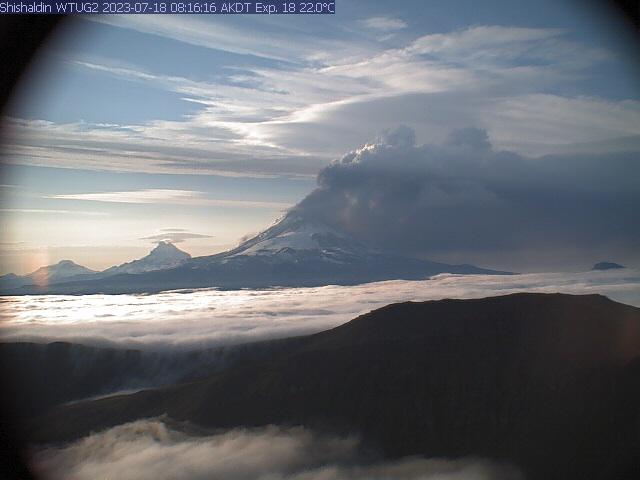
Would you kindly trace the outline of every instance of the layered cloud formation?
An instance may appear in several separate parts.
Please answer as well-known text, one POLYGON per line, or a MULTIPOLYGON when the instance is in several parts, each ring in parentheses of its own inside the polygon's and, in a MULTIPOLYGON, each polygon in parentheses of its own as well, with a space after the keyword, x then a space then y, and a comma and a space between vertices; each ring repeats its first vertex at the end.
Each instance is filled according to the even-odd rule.
POLYGON ((301 428, 285 429, 274 427, 252 430, 234 430, 213 435, 190 436, 157 420, 131 422, 87 437, 62 448, 52 448, 38 452, 34 459, 34 468, 54 480, 91 480, 99 478, 124 478, 131 480, 179 479, 184 480, 371 480, 523 480, 522 474, 515 468, 478 459, 443 460, 414 457, 388 462, 363 463, 358 451, 358 442, 353 438, 321 437, 301 428))
MULTIPOLYGON (((591 36, 579 36, 570 29, 511 26, 497 19, 497 24, 462 25, 445 32, 387 14, 364 19, 353 11, 328 19, 245 19, 241 22, 208 18, 96 18, 91 21, 111 24, 90 30, 103 33, 82 43, 113 43, 113 36, 132 35, 140 42, 159 36, 176 44, 187 53, 214 52, 205 76, 193 73, 203 65, 191 65, 187 73, 123 52, 98 55, 90 50, 64 54, 65 62, 52 62, 46 78, 87 78, 118 82, 123 96, 134 87, 165 92, 168 99, 177 97, 192 110, 188 115, 133 122, 121 117, 97 122, 49 120, 48 112, 40 112, 37 120, 18 112, 7 128, 7 160, 12 163, 126 171, 236 175, 313 175, 329 160, 371 137, 371 133, 403 121, 417 128, 421 140, 437 141, 458 125, 481 125, 491 131, 497 146, 536 156, 584 143, 639 136, 640 105, 635 97, 607 96, 607 84, 596 80, 620 76, 620 58, 591 36), (597 79, 587 85, 584 78, 597 79)), ((409 2, 395 2, 392 9, 414 16, 417 9, 436 14, 443 5, 416 7, 409 2)), ((130 102, 137 104, 140 96, 131 96, 130 102)))
POLYGON ((294 209, 346 230, 363 241, 392 250, 452 262, 466 262, 506 269, 563 268, 592 263, 615 252, 623 262, 639 264, 640 224, 636 221, 637 207, 640 202, 640 165, 635 152, 551 155, 533 159, 511 152, 494 150, 486 131, 475 128, 455 129, 442 145, 417 145, 412 128, 400 127, 386 132, 375 141, 349 153, 322 170, 318 177, 318 187, 294 209))
POLYGON ((604 294, 617 301, 640 306, 640 271, 624 269, 601 272, 532 274, 507 276, 472 275, 466 276, 443 274, 424 281, 391 281, 351 286, 336 286, 234 291, 198 290, 190 292, 166 292, 154 295, 114 295, 1 297, 0 339, 6 341, 30 340, 40 342, 63 340, 96 345, 110 344, 143 349, 191 349, 291 336, 321 331, 342 324, 361 314, 394 302, 432 300, 446 298, 477 298, 517 292, 558 292, 576 294, 604 294))
POLYGON ((335 16, 212 18, 218 16, 83 18, 77 24, 91 23, 84 38, 81 29, 41 56, 43 62, 14 105, 4 127, 4 159, 18 175, 47 176, 63 168, 73 176, 8 195, 13 203, 1 212, 11 218, 8 239, 57 249, 71 246, 87 258, 87 245, 121 245, 146 235, 135 228, 156 229, 151 221, 172 214, 166 226, 181 225, 195 232, 215 231, 217 245, 191 238, 200 255, 211 254, 228 247, 243 233, 259 229, 306 194, 316 174, 346 151, 371 140, 377 132, 402 123, 416 131, 403 140, 390 134, 321 171, 321 188, 327 195, 312 195, 305 207, 314 199, 340 210, 349 229, 374 243, 445 261, 470 262, 506 270, 575 268, 607 259, 638 266, 638 224, 632 216, 638 188, 630 186, 639 172, 634 158, 640 151, 640 104, 632 64, 615 40, 621 31, 607 31, 601 16, 566 2, 504 2, 487 9, 467 9, 467 2, 445 1, 426 2, 398 1, 371 9, 367 0, 353 0, 335 16), (453 129, 473 125, 488 131, 491 141, 470 130, 447 137, 453 129), (65 226, 46 221, 46 214, 65 214, 65 226), (374 168, 391 172, 387 182, 373 179, 374 168))

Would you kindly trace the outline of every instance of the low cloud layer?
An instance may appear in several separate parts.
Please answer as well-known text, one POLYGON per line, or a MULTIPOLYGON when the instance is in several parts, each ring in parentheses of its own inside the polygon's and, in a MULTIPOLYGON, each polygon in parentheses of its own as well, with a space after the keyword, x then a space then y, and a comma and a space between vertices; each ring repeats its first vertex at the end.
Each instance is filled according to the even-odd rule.
POLYGON ((395 461, 363 463, 359 451, 359 443, 353 438, 321 437, 301 428, 287 429, 273 427, 251 430, 233 430, 209 436, 191 436, 184 432, 169 427, 159 420, 133 422, 91 435, 63 448, 50 448, 34 454, 33 468, 55 480, 91 480, 99 478, 124 478, 131 480, 179 479, 184 480, 376 480, 524 480, 523 475, 515 468, 480 459, 441 460, 412 457, 395 461))
POLYGON ((423 281, 390 281, 351 286, 225 291, 211 289, 143 295, 29 296, 0 298, 0 339, 4 341, 28 340, 42 342, 64 340, 97 345, 111 344, 144 349, 186 349, 235 344, 265 339, 280 338, 325 330, 346 322, 361 314, 394 302, 432 300, 446 298, 478 298, 524 291, 535 292, 559 292, 575 294, 604 294, 617 301, 640 306, 640 271, 628 269, 579 273, 553 273, 504 276, 474 275, 469 276, 444 274, 423 281))
POLYGON ((412 128, 400 127, 386 132, 375 141, 349 153, 319 172, 317 189, 296 206, 296 210, 342 228, 364 241, 379 247, 445 261, 472 263, 504 269, 519 270, 562 269, 592 263, 614 256, 623 262, 640 265, 640 223, 636 222, 637 206, 640 202, 640 165, 637 161, 637 151, 602 154, 573 154, 528 158, 512 152, 494 150, 486 131, 474 128, 455 130, 442 145, 417 145, 412 128))

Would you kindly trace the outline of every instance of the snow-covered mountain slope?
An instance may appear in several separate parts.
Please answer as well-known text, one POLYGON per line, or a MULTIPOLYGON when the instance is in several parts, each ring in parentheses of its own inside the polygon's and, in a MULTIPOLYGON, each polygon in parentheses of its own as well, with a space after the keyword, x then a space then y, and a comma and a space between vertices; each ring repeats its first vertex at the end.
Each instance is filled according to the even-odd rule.
POLYGON ((234 249, 221 255, 228 258, 246 255, 250 256, 261 255, 274 255, 290 253, 294 251, 309 251, 341 253, 353 255, 361 255, 369 251, 367 247, 346 234, 338 231, 328 225, 293 214, 289 214, 268 229, 256 236, 242 243, 234 249))
POLYGON ((13 274, 4 275, 0 277, 0 288, 14 288, 26 285, 47 285, 66 280, 81 275, 88 275, 96 273, 95 271, 77 264, 70 260, 62 260, 56 264, 42 267, 27 275, 21 276, 13 274))
POLYGON ((118 266, 111 267, 101 272, 101 276, 105 276, 125 273, 132 274, 136 274, 158 270, 173 268, 179 266, 187 260, 191 258, 191 255, 179 249, 170 242, 159 242, 157 246, 146 256, 140 259, 125 263, 118 266))

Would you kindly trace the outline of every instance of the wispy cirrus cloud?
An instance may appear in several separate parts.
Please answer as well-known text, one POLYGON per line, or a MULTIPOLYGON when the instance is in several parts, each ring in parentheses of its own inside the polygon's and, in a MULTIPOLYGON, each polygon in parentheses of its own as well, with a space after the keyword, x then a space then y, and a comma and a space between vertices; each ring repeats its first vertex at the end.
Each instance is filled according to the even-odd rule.
POLYGON ((340 39, 333 36, 319 36, 314 34, 317 24, 326 21, 320 17, 309 21, 300 19, 295 23, 275 21, 258 17, 252 18, 243 17, 239 22, 227 18, 223 20, 185 16, 172 18, 155 15, 146 21, 139 19, 132 15, 119 17, 99 16, 91 17, 86 20, 103 23, 140 32, 159 36, 201 47, 243 55, 248 55, 295 64, 314 62, 336 61, 347 56, 351 58, 369 54, 376 45, 361 38, 340 39), (255 37, 246 35, 248 30, 267 33, 257 41, 255 37))
POLYGON ((367 28, 376 30, 384 32, 395 31, 407 28, 408 24, 399 18, 379 16, 381 17, 372 17, 362 20, 361 23, 363 25, 367 28))
MULTIPOLYGON (((640 108, 637 101, 552 93, 560 86, 583 78, 594 65, 612 60, 608 51, 578 43, 560 29, 480 25, 444 33, 418 35, 392 47, 376 41, 364 41, 359 33, 320 42, 309 48, 307 34, 291 26, 261 43, 244 34, 247 25, 221 25, 219 30, 203 19, 154 18, 149 22, 128 18, 99 20, 213 49, 223 48, 242 33, 241 52, 269 56, 269 51, 278 51, 289 61, 274 66, 248 60, 228 67, 227 73, 202 80, 156 72, 104 59, 69 59, 69 66, 175 93, 197 106, 198 110, 179 120, 152 120, 136 125, 62 124, 14 119, 8 130, 7 162, 124 171, 252 176, 310 176, 344 151, 369 140, 377 131, 399 123, 411 124, 423 140, 440 141, 450 129, 474 124, 488 129, 496 146, 534 157, 585 142, 640 135, 640 108)), ((380 16, 372 24, 381 27, 402 26, 397 18, 380 16)), ((256 27, 271 32, 280 23, 272 20, 256 22, 256 27)))
POLYGON ((109 213, 97 211, 75 210, 49 209, 21 208, 1 208, 0 212, 8 213, 25 214, 33 214, 56 215, 77 215, 100 216, 105 216, 109 213))
POLYGON ((52 199, 75 200, 114 203, 151 204, 164 204, 221 207, 242 208, 283 210, 289 208, 290 204, 278 202, 222 199, 210 199, 205 192, 188 190, 166 189, 142 189, 141 190, 92 193, 68 194, 49 195, 44 197, 52 199))

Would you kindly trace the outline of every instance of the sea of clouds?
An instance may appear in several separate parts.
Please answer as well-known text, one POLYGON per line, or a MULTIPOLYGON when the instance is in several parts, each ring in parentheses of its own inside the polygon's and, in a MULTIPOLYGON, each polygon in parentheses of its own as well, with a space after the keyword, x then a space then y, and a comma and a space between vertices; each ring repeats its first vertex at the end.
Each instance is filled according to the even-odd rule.
POLYGON ((375 461, 371 456, 362 454, 358 440, 353 437, 341 438, 318 435, 301 428, 282 428, 273 426, 257 429, 236 429, 219 433, 194 435, 183 428, 170 427, 160 419, 138 421, 122 425, 94 434, 62 447, 53 447, 38 451, 33 456, 32 469, 52 480, 88 480, 114 478, 133 480, 179 479, 186 480, 391 480, 524 480, 523 476, 516 468, 476 458, 451 460, 410 457, 394 461, 375 461))
POLYGON ((444 274, 420 281, 390 281, 351 286, 328 286, 312 288, 281 288, 254 290, 222 291, 212 289, 167 292, 151 295, 110 295, 1 297, 0 302, 0 340, 5 341, 31 341, 44 342, 64 340, 93 345, 114 345, 145 349, 173 349, 182 350, 226 345, 305 334, 325 330, 346 322, 361 314, 394 302, 431 300, 446 298, 478 298, 524 291, 533 292, 559 292, 575 294, 602 294, 620 302, 640 306, 640 271, 631 269, 574 273, 542 273, 505 276, 444 274))

